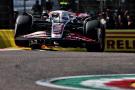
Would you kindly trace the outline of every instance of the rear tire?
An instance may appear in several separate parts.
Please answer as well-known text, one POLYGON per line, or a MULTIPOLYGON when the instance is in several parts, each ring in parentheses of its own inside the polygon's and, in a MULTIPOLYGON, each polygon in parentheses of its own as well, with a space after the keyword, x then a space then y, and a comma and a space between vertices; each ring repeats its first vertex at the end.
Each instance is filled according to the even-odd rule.
POLYGON ((104 42, 105 44, 105 30, 104 26, 100 25, 101 24, 96 21, 93 22, 89 21, 88 23, 87 21, 86 28, 86 35, 90 37, 94 40, 96 41, 93 43, 86 43, 86 48, 88 52, 92 51, 93 52, 100 52, 104 51, 105 46, 104 42), (89 25, 95 25, 93 27, 89 25))

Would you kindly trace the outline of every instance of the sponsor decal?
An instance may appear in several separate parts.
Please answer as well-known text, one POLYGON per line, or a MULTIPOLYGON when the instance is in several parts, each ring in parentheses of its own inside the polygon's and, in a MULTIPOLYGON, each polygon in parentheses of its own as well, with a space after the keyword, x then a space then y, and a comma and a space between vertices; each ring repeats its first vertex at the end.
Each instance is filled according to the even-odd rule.
POLYGON ((109 32, 109 29, 106 33, 106 44, 105 48, 106 46, 106 51, 135 51, 135 31, 133 30, 110 30, 109 32))
POLYGON ((114 39, 109 39, 106 41, 107 49, 115 49, 113 50, 117 49, 115 50, 120 49, 118 50, 127 49, 135 50, 135 40, 129 39, 131 40, 123 39, 118 39, 112 40, 114 39))
POLYGON ((56 88, 64 89, 73 90, 134 90, 135 88, 135 74, 115 74, 111 75, 91 75, 75 76, 63 77, 50 79, 48 80, 42 80, 36 81, 36 84, 49 87, 56 88))

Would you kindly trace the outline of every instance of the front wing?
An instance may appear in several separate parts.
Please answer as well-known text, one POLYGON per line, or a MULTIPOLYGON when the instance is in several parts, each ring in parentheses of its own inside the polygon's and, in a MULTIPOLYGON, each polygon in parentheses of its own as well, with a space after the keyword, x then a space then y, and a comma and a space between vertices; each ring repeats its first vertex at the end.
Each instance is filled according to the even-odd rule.
POLYGON ((16 44, 20 46, 29 46, 33 44, 41 44, 39 45, 46 44, 53 44, 54 41, 63 42, 68 41, 68 42, 72 41, 72 42, 76 41, 82 43, 80 42, 89 43, 95 43, 96 41, 92 39, 91 38, 78 33, 69 33, 62 38, 51 38, 51 36, 49 33, 48 35, 46 31, 39 31, 29 34, 18 37, 15 38, 16 44), (25 45, 26 44, 28 45, 25 45))

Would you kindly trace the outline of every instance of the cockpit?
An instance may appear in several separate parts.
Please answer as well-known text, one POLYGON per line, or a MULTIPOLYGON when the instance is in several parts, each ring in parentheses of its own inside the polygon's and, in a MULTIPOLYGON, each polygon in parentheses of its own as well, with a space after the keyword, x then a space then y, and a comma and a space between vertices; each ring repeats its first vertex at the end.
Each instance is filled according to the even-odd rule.
POLYGON ((57 11, 53 12, 52 12, 50 16, 50 17, 54 23, 64 23, 70 20, 70 18, 68 12, 63 12, 65 11, 61 12, 55 12, 57 11))

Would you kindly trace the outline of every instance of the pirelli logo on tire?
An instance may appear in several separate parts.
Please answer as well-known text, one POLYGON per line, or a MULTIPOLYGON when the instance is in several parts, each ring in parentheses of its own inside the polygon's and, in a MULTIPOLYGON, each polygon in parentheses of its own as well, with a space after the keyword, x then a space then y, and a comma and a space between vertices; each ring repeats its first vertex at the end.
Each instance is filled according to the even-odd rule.
POLYGON ((106 33, 105 49, 105 51, 130 51, 128 52, 133 51, 135 52, 135 30, 107 30, 106 33))

